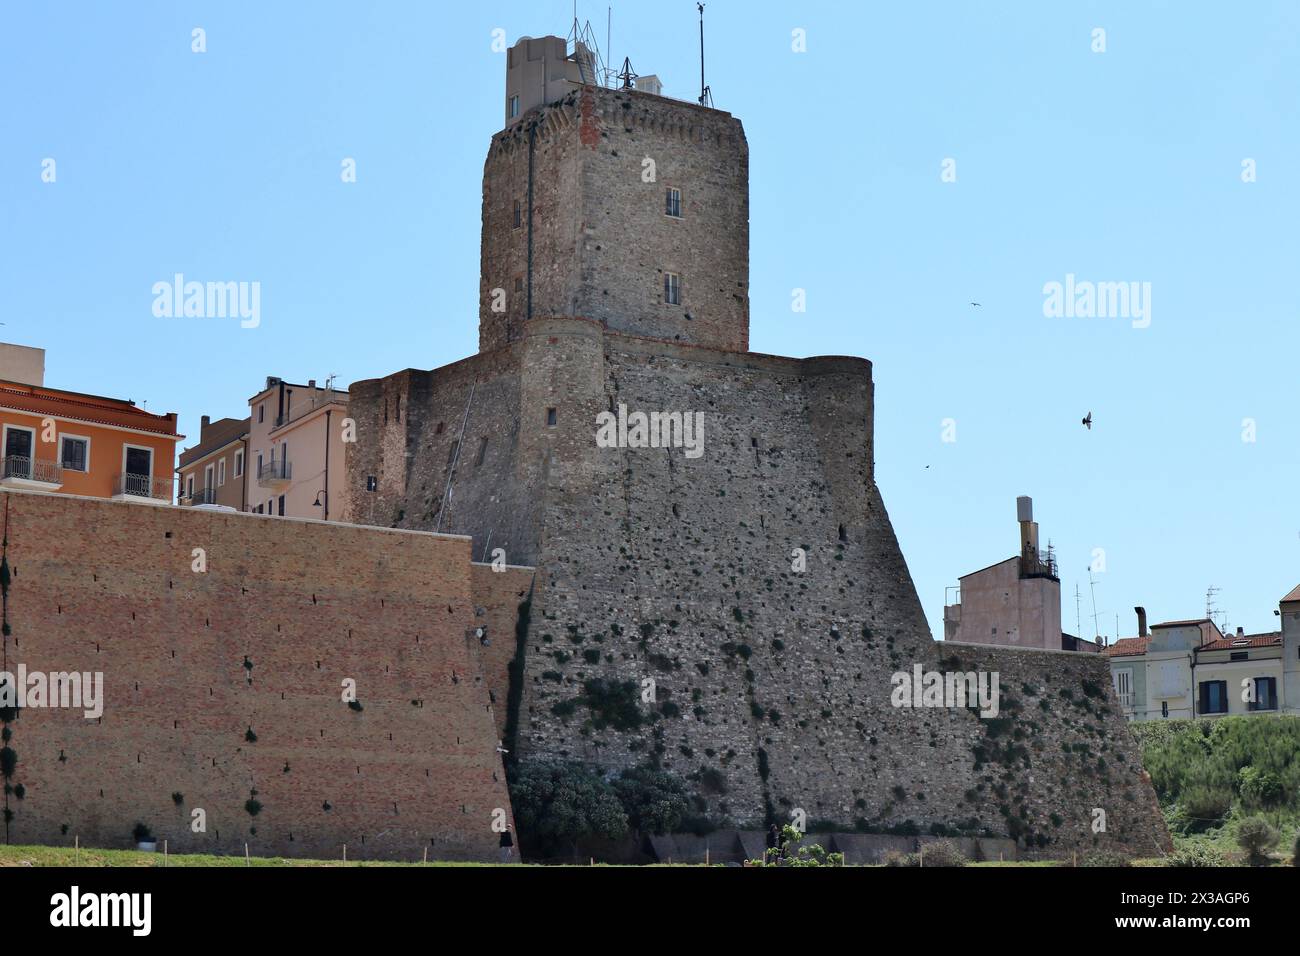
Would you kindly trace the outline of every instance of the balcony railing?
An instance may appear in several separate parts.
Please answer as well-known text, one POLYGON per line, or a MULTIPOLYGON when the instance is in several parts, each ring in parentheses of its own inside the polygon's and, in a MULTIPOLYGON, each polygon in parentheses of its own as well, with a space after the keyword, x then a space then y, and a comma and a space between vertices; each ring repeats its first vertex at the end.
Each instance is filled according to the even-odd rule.
POLYGON ((1045 551, 1039 551, 1031 547, 1025 549, 1020 558, 1020 574, 1021 578, 1044 577, 1059 579, 1058 566, 1055 555, 1051 550, 1045 551))
POLYGON ((1134 704, 1134 694, 1131 692, 1117 692, 1117 698, 1122 712, 1128 714, 1132 712, 1134 704))
POLYGON ((157 479, 147 475, 126 473, 114 475, 114 496, 145 499, 153 501, 171 501, 173 490, 173 479, 157 479))
POLYGON ((258 473, 258 480, 260 485, 275 485, 290 481, 292 472, 291 463, 284 459, 278 460, 273 459, 262 464, 258 473))
POLYGON ((189 497, 189 505, 215 504, 217 492, 215 488, 211 487, 196 489, 189 497))
POLYGON ((33 459, 26 456, 7 456, 4 460, 3 478, 8 479, 16 479, 56 485, 62 485, 62 466, 54 460, 33 459))

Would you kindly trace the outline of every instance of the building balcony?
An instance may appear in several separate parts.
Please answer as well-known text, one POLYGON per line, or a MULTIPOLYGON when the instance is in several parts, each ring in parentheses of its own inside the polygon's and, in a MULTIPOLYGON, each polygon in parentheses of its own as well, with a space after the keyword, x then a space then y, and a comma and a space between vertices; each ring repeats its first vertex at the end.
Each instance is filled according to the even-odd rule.
POLYGON ((51 460, 34 459, 26 456, 6 456, 3 465, 3 475, 0 479, 0 486, 7 487, 49 491, 58 491, 63 485, 63 470, 58 462, 51 460))
POLYGON ((272 460, 268 462, 264 462, 258 473, 258 486, 273 488, 282 488, 291 483, 292 477, 291 463, 286 460, 272 460))
POLYGON ((160 505, 168 505, 172 504, 173 486, 173 479, 157 479, 147 475, 126 473, 115 475, 114 484, 113 500, 160 505))
POLYGON ((1125 693, 1117 692, 1116 696, 1122 712, 1125 716, 1132 716, 1134 705, 1134 697, 1133 693, 1125 693))
POLYGON ((184 499, 186 504, 190 506, 209 504, 215 504, 217 500, 217 492, 215 488, 209 487, 205 487, 200 489, 195 489, 193 493, 184 499))

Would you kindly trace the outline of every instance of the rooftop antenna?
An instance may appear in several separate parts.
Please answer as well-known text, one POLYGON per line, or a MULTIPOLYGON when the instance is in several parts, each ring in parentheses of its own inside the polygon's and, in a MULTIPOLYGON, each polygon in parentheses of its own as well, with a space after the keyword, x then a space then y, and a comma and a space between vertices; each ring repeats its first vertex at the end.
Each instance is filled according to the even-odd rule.
POLYGON ((1095 591, 1095 581, 1093 577, 1091 566, 1088 566, 1091 596, 1093 609, 1094 637, 1099 639, 1100 635, 1098 621, 1098 613, 1096 608, 1095 591))
POLYGON ((1076 581, 1075 591, 1076 603, 1076 631, 1078 636, 1082 637, 1081 618, 1081 613, 1080 592, 1078 582, 1076 581))
POLYGON ((1226 624, 1220 624, 1216 618, 1216 614, 1222 619, 1226 620, 1226 616, 1219 611, 1214 599, 1221 589, 1212 585, 1207 589, 1206 600, 1206 618, 1212 621, 1219 627, 1220 631, 1226 633, 1226 624))
POLYGON ((629 90, 634 88, 633 81, 639 77, 633 70, 628 57, 625 57, 622 71, 617 76, 622 82, 621 88, 625 90, 629 90))
POLYGON ((699 99, 699 103, 704 106, 712 106, 712 100, 710 88, 705 83, 705 58, 704 35, 704 3, 697 2, 700 21, 700 49, 701 71, 701 93, 699 99))

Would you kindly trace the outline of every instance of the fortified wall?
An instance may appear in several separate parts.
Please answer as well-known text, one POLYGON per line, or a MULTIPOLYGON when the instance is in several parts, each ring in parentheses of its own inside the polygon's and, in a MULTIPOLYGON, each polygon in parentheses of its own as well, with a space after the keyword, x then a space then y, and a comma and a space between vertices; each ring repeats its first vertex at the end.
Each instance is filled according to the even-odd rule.
POLYGON ((130 847, 134 825, 144 823, 173 852, 244 853, 339 858, 346 843, 349 859, 475 859, 496 859, 498 834, 491 831, 493 811, 511 811, 476 626, 496 611, 491 594, 474 594, 469 539, 308 521, 17 492, 0 494, 7 547, 5 670, 101 672, 104 684, 102 717, 87 720, 82 709, 29 707, 3 714, 14 762, 6 787, 7 842, 130 847), (344 701, 344 681, 355 681, 357 707, 344 701), (205 831, 193 830, 196 809, 204 812, 205 831))
MULTIPOLYGON (((480 563, 501 548, 507 562, 537 568, 508 680, 516 718, 501 723, 506 745, 522 761, 564 757, 614 769, 650 762, 681 777, 695 795, 694 815, 715 825, 761 828, 801 810, 813 829, 1011 836, 1025 849, 1050 854, 1101 844, 1148 855, 1169 840, 1100 659, 934 644, 874 478, 872 365, 852 357, 787 358, 748 352, 748 148, 739 121, 720 111, 633 90, 577 86, 548 101, 553 82, 519 95, 508 72, 506 96, 537 104, 492 138, 484 171, 479 354, 433 371, 408 370, 351 386, 349 411, 360 439, 348 449, 350 520, 467 535, 480 563), (894 707, 892 676, 921 669, 997 670, 1004 703, 999 715, 984 719, 965 707, 894 707), (699 448, 597 440, 600 415, 677 414, 703 423, 699 448), (679 301, 671 301, 664 274, 676 275, 679 301), (1092 831, 1098 807, 1107 813, 1106 830, 1092 831)), ((563 40, 516 44, 509 61, 561 55, 563 40)), ((536 75, 564 75, 543 62, 536 75)))

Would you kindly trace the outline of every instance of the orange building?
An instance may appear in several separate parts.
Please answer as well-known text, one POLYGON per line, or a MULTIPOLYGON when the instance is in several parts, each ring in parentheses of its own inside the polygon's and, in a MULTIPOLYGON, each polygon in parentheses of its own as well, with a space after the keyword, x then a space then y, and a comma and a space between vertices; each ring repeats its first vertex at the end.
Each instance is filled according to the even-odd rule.
POLYGON ((4 449, 0 486, 171 505, 174 495, 174 465, 177 440, 177 414, 157 415, 144 411, 128 401, 45 387, 43 383, 43 350, 0 344, 0 448, 4 449))

